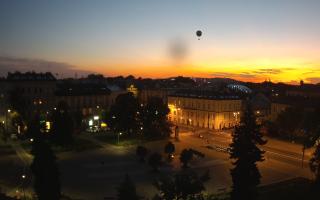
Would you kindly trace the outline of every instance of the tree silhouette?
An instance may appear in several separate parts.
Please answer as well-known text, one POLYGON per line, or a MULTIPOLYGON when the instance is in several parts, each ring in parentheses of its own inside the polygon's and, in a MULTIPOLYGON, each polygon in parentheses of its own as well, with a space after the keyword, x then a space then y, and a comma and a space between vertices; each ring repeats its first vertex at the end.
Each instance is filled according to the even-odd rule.
POLYGON ((118 192, 117 197, 118 200, 138 200, 140 199, 136 192, 136 188, 134 184, 130 178, 128 174, 126 174, 124 180, 118 188, 118 192))
POLYGON ((315 152, 313 154, 312 158, 311 158, 309 163, 311 171, 314 173, 315 177, 315 181, 316 185, 320 186, 320 144, 319 142, 316 146, 315 152))
POLYGON ((41 137, 41 135, 40 128, 41 130, 40 121, 40 117, 37 113, 29 122, 28 127, 26 134, 27 137, 30 138, 36 138, 41 137))
POLYGON ((158 97, 153 97, 148 99, 148 103, 143 107, 141 115, 144 135, 145 135, 152 138, 161 138, 170 136, 171 132, 171 124, 168 120, 167 116, 170 110, 169 111, 168 105, 164 103, 162 99, 158 97))
POLYGON ((157 172, 159 167, 162 163, 162 156, 158 153, 154 153, 150 155, 148 160, 148 164, 152 167, 155 172, 157 172))
POLYGON ((172 160, 172 156, 175 151, 175 146, 172 142, 168 142, 165 146, 164 151, 168 156, 168 160, 170 161, 172 160))
POLYGON ((181 152, 180 157, 180 161, 183 165, 182 166, 182 168, 186 169, 187 167, 188 169, 188 165, 190 161, 195 157, 193 156, 196 156, 200 158, 202 158, 206 156, 201 152, 198 151, 191 148, 189 149, 185 149, 181 152))
POLYGON ((234 167, 231 171, 233 186, 231 194, 231 200, 251 200, 256 199, 257 194, 256 189, 257 185, 260 184, 260 180, 261 176, 257 166, 256 162, 265 160, 263 158, 264 152, 257 147, 257 145, 264 145, 266 142, 262 137, 260 130, 260 126, 256 122, 256 118, 252 110, 250 105, 248 105, 241 119, 239 127, 238 125, 232 134, 232 144, 230 144, 231 150, 230 154, 230 158, 235 160, 233 163, 234 167))
POLYGON ((12 110, 14 110, 21 115, 23 119, 27 119, 27 118, 30 113, 31 105, 30 101, 23 96, 21 92, 18 88, 16 88, 10 91, 9 92, 8 104, 12 110))
POLYGON ((56 163, 56 158, 53 152, 48 144, 40 138, 38 138, 33 141, 32 154, 35 156, 31 165, 31 170, 34 176, 34 189, 37 195, 39 200, 59 200, 61 196, 60 188, 59 173, 58 167, 56 163))
POLYGON ((209 181, 207 171, 204 175, 200 176, 192 170, 183 170, 173 175, 162 177, 155 182, 155 187, 159 190, 159 194, 155 197, 160 200, 174 200, 197 199, 203 199, 202 193, 205 189, 204 184, 208 179, 209 181))
POLYGON ((52 124, 51 133, 55 143, 62 146, 68 145, 72 143, 73 142, 73 138, 74 126, 72 118, 69 113, 68 110, 68 105, 64 102, 59 102, 57 108, 53 114, 52 119, 52 124))
POLYGON ((137 157, 138 156, 140 160, 140 162, 145 162, 145 158, 147 155, 148 151, 146 147, 142 146, 137 146, 136 153, 137 157))
POLYGON ((120 132, 125 133, 130 135, 138 130, 139 124, 139 120, 138 116, 139 110, 139 105, 137 100, 133 95, 132 93, 125 93, 127 94, 122 94, 117 97, 115 103, 111 106, 108 118, 108 123, 109 121, 110 128, 116 132, 120 132))

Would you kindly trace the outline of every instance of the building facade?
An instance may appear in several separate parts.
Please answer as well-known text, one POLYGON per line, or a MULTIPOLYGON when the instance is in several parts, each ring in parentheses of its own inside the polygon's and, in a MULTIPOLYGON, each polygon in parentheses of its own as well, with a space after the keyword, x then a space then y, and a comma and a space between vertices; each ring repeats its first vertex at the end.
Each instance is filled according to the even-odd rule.
POLYGON ((205 128, 214 129, 218 130, 221 129, 234 127, 235 125, 239 123, 241 114, 241 108, 242 104, 240 99, 234 97, 208 96, 187 96, 169 95, 168 98, 168 106, 170 110, 169 116, 169 120, 178 125, 182 125, 205 128))
POLYGON ((30 112, 36 110, 42 110, 44 111, 49 109, 53 106, 55 102, 55 98, 54 93, 56 89, 56 80, 54 76, 49 72, 45 73, 38 73, 30 72, 24 73, 16 72, 14 73, 8 73, 6 80, 2 82, 2 91, 1 93, 4 99, 5 98, 7 102, 11 102, 12 103, 11 99, 19 100, 23 100, 26 107, 30 112))
POLYGON ((141 89, 140 91, 139 89, 138 98, 139 102, 143 104, 146 104, 150 98, 155 97, 161 98, 164 103, 166 104, 168 101, 168 90, 164 89, 141 89))

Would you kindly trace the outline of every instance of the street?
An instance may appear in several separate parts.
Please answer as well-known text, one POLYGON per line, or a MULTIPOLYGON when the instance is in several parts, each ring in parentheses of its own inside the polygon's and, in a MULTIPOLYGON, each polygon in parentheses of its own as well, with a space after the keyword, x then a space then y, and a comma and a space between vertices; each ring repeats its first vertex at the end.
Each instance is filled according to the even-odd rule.
MULTIPOLYGON (((104 147, 99 149, 80 152, 68 152, 57 154, 60 169, 62 189, 63 193, 74 198, 89 200, 100 200, 106 197, 115 197, 119 185, 124 178, 125 174, 129 175, 135 183, 139 194, 146 197, 152 197, 156 192, 153 182, 160 176, 165 175, 169 175, 181 169, 179 158, 180 152, 186 148, 192 148, 205 154, 205 158, 195 158, 190 164, 191 168, 195 169, 199 174, 204 173, 207 169, 210 170, 210 175, 211 179, 205 184, 206 190, 210 193, 228 191, 232 183, 230 174, 230 170, 233 166, 226 149, 231 141, 230 133, 224 132, 210 132, 206 130, 199 130, 195 132, 187 130, 181 130, 179 142, 172 138, 171 141, 174 142, 176 149, 173 161, 170 163, 165 162, 160 168, 160 173, 154 173, 147 163, 139 163, 135 154, 135 150, 136 146, 131 146, 125 147, 106 144, 87 135, 81 136, 87 138, 104 147)), ((260 147, 266 151, 264 162, 258 164, 262 176, 261 183, 263 185, 273 183, 300 176, 312 178, 311 174, 307 164, 308 152, 306 156, 305 167, 301 167, 301 148, 297 145, 274 140, 268 139, 268 144, 264 147, 260 147)), ((16 170, 20 170, 25 164, 30 162, 30 155, 26 152, 18 144, 13 144, 17 154, 13 159, 21 161, 6 169, 12 174, 16 170)), ((165 159, 164 147, 168 140, 149 142, 145 144, 149 151, 162 153, 165 159)), ((7 166, 11 162, 7 159, 1 158, 1 166, 7 166)), ((4 181, 11 179, 3 173, 4 181)), ((27 191, 31 191, 32 184, 28 184, 27 191)), ((13 192, 20 186, 15 186, 9 193, 13 192)))

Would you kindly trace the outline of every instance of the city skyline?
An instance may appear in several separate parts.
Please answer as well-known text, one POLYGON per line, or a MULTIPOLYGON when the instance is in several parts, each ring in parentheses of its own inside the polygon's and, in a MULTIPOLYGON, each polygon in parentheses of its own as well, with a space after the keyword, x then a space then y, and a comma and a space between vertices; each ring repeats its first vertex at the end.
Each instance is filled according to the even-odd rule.
POLYGON ((123 2, 113 1, 53 1, 30 1, 26 2, 10 1, 3 1, 0 9, 1 13, 0 62, 0 74, 15 70, 56 71, 68 77, 76 74, 101 73, 107 76, 126 75, 132 74, 137 77, 161 78, 181 75, 196 77, 226 77, 246 81, 260 82, 269 79, 275 82, 283 82, 296 84, 301 80, 314 83, 320 82, 320 41, 318 37, 320 29, 317 25, 320 15, 317 11, 320 2, 310 0, 306 3, 301 1, 270 1, 266 2, 258 1, 161 1, 161 3, 144 1, 127 1, 123 2), (199 29, 204 33, 199 41, 195 33, 199 29))

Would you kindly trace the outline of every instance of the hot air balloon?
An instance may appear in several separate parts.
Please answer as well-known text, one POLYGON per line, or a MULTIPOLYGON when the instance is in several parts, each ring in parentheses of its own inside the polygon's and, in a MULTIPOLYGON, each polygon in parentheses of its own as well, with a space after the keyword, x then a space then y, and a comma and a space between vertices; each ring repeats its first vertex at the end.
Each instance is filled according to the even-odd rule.
POLYGON ((200 38, 202 35, 202 31, 201 30, 197 30, 196 33, 197 37, 198 35, 198 40, 200 40, 200 38))

